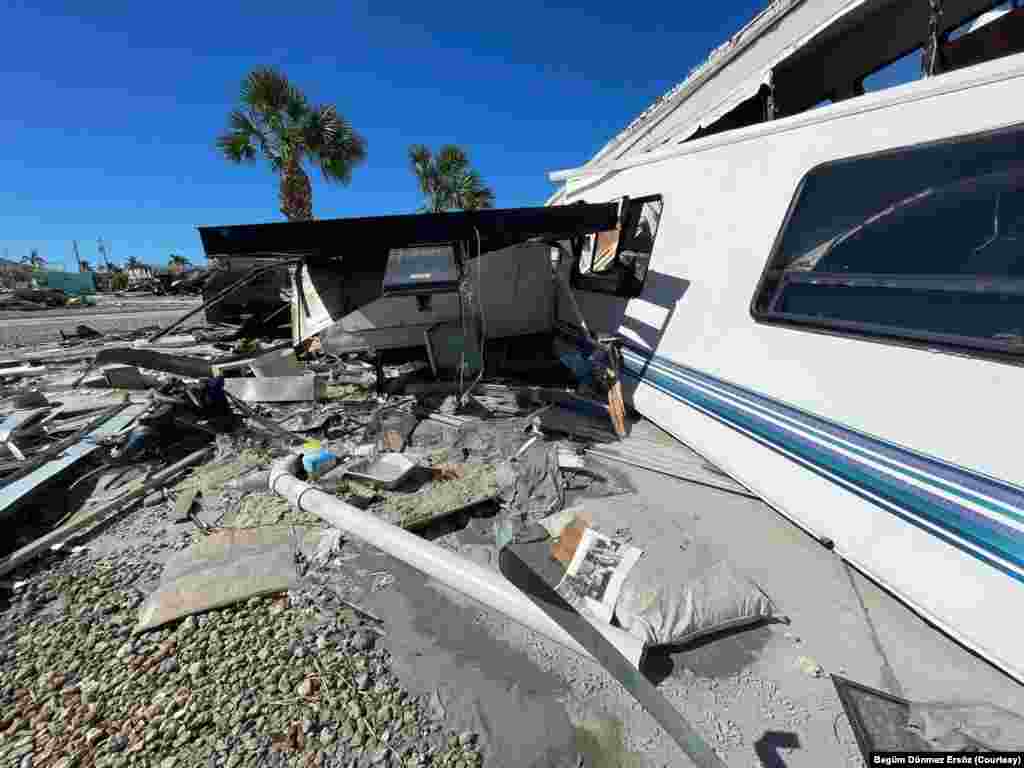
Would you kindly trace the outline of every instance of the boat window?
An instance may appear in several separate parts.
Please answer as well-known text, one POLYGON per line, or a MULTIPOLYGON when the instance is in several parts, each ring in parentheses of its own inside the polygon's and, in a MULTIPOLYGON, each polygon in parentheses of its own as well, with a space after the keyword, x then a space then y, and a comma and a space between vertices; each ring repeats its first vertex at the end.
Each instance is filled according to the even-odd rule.
POLYGON ((947 72, 1024 51, 1024 11, 1015 0, 999 4, 950 33, 941 45, 938 66, 939 72, 947 72))
POLYGON ((875 70, 863 78, 863 87, 865 92, 869 93, 894 87, 921 79, 921 65, 922 48, 919 46, 898 59, 875 70))
POLYGON ((573 286, 581 290, 606 293, 629 297, 638 296, 643 288, 662 212, 663 202, 659 195, 630 199, 621 229, 593 234, 583 239, 582 246, 573 275, 573 286))
POLYGON ((826 164, 812 170, 802 181, 752 303, 752 314, 759 320, 937 345, 990 351, 1002 355, 1024 355, 1024 159, 1018 154, 1024 126, 826 164))

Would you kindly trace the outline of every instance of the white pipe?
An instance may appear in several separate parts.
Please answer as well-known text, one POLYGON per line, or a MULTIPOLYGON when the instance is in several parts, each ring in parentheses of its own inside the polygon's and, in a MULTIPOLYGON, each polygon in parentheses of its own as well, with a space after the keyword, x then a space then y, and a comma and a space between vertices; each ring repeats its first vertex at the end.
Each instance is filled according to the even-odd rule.
MULTIPOLYGON (((594 657, 558 624, 498 572, 491 570, 359 509, 296 478, 293 473, 297 469, 299 457, 291 456, 272 463, 269 484, 271 489, 301 509, 316 515, 338 529, 364 540, 436 580, 508 616, 519 623, 588 658, 594 657)), ((638 669, 645 655, 645 642, 623 630, 598 622, 594 627, 638 669)))

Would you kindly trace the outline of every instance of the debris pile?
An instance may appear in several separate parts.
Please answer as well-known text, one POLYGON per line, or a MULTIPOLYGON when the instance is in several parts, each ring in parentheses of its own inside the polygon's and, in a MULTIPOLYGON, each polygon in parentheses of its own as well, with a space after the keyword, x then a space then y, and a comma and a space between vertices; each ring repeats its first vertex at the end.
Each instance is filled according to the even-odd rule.
MULTIPOLYGON (((562 286, 583 331, 570 344, 557 332, 515 343, 471 334, 472 324, 393 331, 406 345, 348 351, 341 322, 284 341, 265 317, 180 331, 180 325, 113 334, 70 322, 57 342, 9 352, 0 369, 0 759, 19 768, 113 766, 357 766, 474 768, 489 759, 488 727, 469 730, 429 697, 400 683, 387 642, 390 616, 365 603, 395 594, 396 566, 410 568, 528 630, 600 665, 701 768, 721 768, 721 748, 743 744, 741 736, 715 719, 692 727, 645 676, 636 674, 650 648, 673 647, 773 618, 772 601, 731 562, 709 559, 685 537, 633 541, 630 514, 635 488, 615 467, 638 467, 746 497, 749 491, 707 463, 639 434, 623 399, 619 339, 590 332, 568 287, 562 286), (540 595, 565 603, 561 621, 540 595), (366 562, 386 554, 391 568, 366 562)), ((797 664, 807 679, 826 674, 813 658, 801 656, 797 664)), ((544 278, 554 283, 545 244, 538 254, 544 278)), ((416 295, 408 307, 430 312, 430 295, 416 295)), ((208 310, 231 291, 230 285, 205 301, 208 310)), ((304 311, 300 291, 291 296, 293 316, 304 311)))
MULTIPOLYGON (((542 414, 585 404, 605 413, 604 438, 616 433, 606 405, 563 388, 544 388, 480 375, 474 394, 435 377, 427 361, 414 359, 385 364, 374 354, 331 355, 316 344, 240 338, 237 329, 206 327, 171 336, 147 331, 113 334, 78 325, 62 332, 60 341, 16 352, 0 364, 0 523, 6 528, 0 571, 8 597, 0 662, 0 755, 18 765, 311 765, 474 766, 483 763, 485 746, 472 732, 450 731, 388 671, 388 653, 375 644, 387 622, 359 605, 360 595, 388 588, 394 576, 344 568, 355 543, 323 520, 288 503, 269 486, 269 467, 278 457, 297 456, 305 478, 336 498, 403 529, 458 550, 445 534, 472 515, 486 522, 495 538, 502 520, 534 521, 562 508, 573 479, 588 471, 580 448, 565 448, 571 430, 550 431, 542 414)), ((591 474, 592 493, 622 493, 617 481, 591 474)))

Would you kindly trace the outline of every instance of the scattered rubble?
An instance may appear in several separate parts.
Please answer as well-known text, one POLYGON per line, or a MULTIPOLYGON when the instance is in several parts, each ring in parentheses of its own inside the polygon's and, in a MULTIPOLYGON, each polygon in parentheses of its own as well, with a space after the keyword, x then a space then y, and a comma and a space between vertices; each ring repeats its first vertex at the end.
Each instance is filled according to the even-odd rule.
MULTIPOLYGON (((7 494, 15 551, 0 552, 0 564, 19 586, 4 614, 4 649, 0 654, 0 754, 39 765, 117 765, 127 762, 160 765, 309 765, 475 766, 483 763, 485 744, 469 731, 450 731, 388 671, 388 654, 377 642, 388 634, 388 619, 359 604, 360 597, 394 588, 390 571, 355 573, 364 585, 347 596, 322 584, 347 580, 337 569, 349 556, 340 534, 268 489, 268 466, 312 439, 340 463, 317 480, 320 486, 399 527, 431 534, 447 518, 507 499, 510 509, 527 509, 532 498, 545 512, 562 504, 558 452, 536 428, 537 395, 483 380, 478 396, 431 407, 430 395, 402 395, 432 375, 424 360, 383 366, 373 360, 325 355, 318 345, 305 343, 294 352, 258 342, 232 343, 230 333, 200 328, 179 336, 101 333, 81 324, 61 335, 61 341, 0 366, 4 448, 9 460, 0 459, 0 492, 7 494), (31 470, 70 457, 77 461, 74 472, 32 480, 31 470), (62 485, 79 491, 63 496, 60 514, 38 514, 49 493, 62 485), (451 420, 433 447, 418 426, 436 416, 451 420), (378 467, 403 462, 395 477, 380 477, 378 467), (90 450, 76 454, 71 449, 85 437, 90 450), (555 494, 544 496, 543 482, 554 482, 555 494), (10 492, 26 476, 24 491, 10 492)), ((586 468, 582 456, 570 470, 586 468)))
MULTIPOLYGON (((628 483, 601 461, 646 468, 733 494, 750 495, 738 483, 667 444, 634 439, 618 381, 615 339, 593 336, 591 354, 566 357, 563 383, 540 386, 499 376, 517 365, 508 354, 488 369, 486 353, 471 378, 441 372, 449 349, 426 347, 387 358, 372 351, 344 353, 312 336, 294 344, 245 334, 248 326, 103 332, 71 321, 59 341, 0 360, 0 524, 10 531, 0 552, 0 697, 0 763, 39 768, 106 766, 358 766, 475 768, 516 764, 503 752, 533 736, 502 739, 469 694, 461 700, 413 686, 410 618, 384 611, 390 596, 409 589, 409 561, 358 539, 277 488, 271 468, 287 458, 312 489, 355 508, 422 544, 493 579, 505 544, 538 547, 542 579, 559 581, 589 528, 603 527, 618 542, 631 542, 628 483), (610 528, 588 512, 588 499, 624 495, 617 524, 610 528)), ((544 727, 556 710, 569 734, 564 762, 534 762, 535 767, 646 766, 682 755, 616 680, 564 636, 560 646, 513 612, 474 603, 459 616, 458 636, 486 632, 487 643, 510 643, 534 671, 565 692, 539 703, 522 728, 544 727)), ((744 673, 733 680, 706 680, 686 671, 659 682, 658 690, 709 746, 707 766, 755 743, 727 707, 755 707, 765 723, 796 729, 812 719, 810 707, 779 695, 775 682, 744 673)), ((594 624, 602 635, 629 639, 639 665, 647 648, 693 638, 682 622, 655 632, 653 614, 676 611, 683 599, 658 592, 672 577, 637 568, 650 578, 594 624)), ((670 586, 710 615, 700 630, 739 625, 722 601, 708 601, 728 581, 710 570, 705 581, 677 576, 670 586)), ((694 558, 700 547, 682 533, 659 543, 637 542, 673 566, 694 558)), ((799 656, 794 670, 811 684, 826 673, 810 656, 799 656)), ((496 685, 486 690, 511 711, 525 699, 496 685)))

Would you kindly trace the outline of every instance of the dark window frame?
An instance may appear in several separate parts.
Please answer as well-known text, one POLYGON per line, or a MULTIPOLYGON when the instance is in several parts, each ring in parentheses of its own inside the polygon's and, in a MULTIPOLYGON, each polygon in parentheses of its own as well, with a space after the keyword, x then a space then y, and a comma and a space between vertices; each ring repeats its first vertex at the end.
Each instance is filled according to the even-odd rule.
MULTIPOLYGON (((936 147, 964 144, 1024 132, 1024 121, 1008 126, 841 158, 817 164, 804 173, 797 185, 782 222, 775 236, 769 254, 750 301, 749 312, 755 323, 805 332, 920 350, 987 360, 1024 367, 1024 344, 1011 349, 1009 343, 947 333, 921 331, 863 322, 817 318, 758 308, 760 304, 768 305, 763 295, 771 281, 777 285, 785 279, 785 269, 777 265, 785 236, 791 225, 808 182, 813 175, 832 168, 865 160, 899 156, 904 153, 936 147), (773 278, 781 269, 784 276, 773 278)), ((792 273, 799 276, 794 281, 805 281, 812 278, 857 280, 862 279, 903 282, 894 275, 843 273, 816 273, 812 272, 792 273)), ((774 304, 779 293, 776 287, 768 298, 774 304)), ((917 279, 938 278, 938 275, 913 276, 917 279)))
POLYGON ((462 243, 454 242, 419 243, 401 248, 390 249, 385 264, 381 284, 381 296, 405 296, 456 292, 463 276, 463 262, 462 243), (442 252, 446 249, 451 249, 451 265, 453 269, 445 273, 446 279, 434 279, 418 283, 413 280, 413 275, 405 275, 407 281, 388 284, 388 279, 392 266, 392 255, 396 253, 408 253, 415 250, 436 251, 442 252))
POLYGON ((626 270, 631 267, 620 264, 621 238, 617 245, 615 257, 604 271, 581 274, 579 270, 583 244, 582 238, 573 244, 574 251, 570 276, 570 285, 577 290, 624 298, 636 298, 642 294, 650 268, 650 264, 662 225, 665 209, 665 198, 663 194, 656 193, 630 198, 629 203, 631 211, 636 208, 635 219, 627 219, 624 232, 638 221, 644 205, 656 201, 661 203, 657 229, 652 236, 651 250, 647 257, 648 261, 643 280, 629 291, 630 281, 626 280, 626 270))

